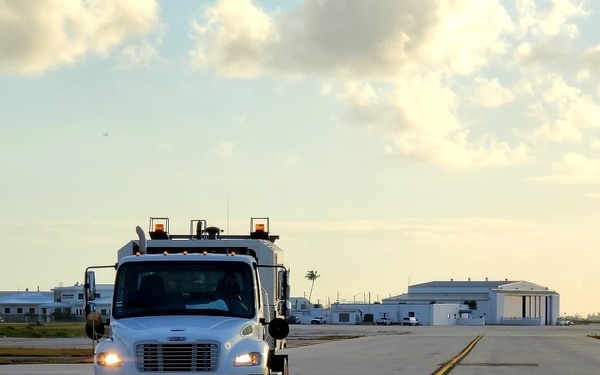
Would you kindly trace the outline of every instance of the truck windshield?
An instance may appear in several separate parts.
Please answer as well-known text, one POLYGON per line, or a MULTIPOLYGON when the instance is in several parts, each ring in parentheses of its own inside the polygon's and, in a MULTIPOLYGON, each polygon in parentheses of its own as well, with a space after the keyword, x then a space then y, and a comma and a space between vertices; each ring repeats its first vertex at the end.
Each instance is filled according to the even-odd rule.
POLYGON ((248 264, 240 262, 180 262, 166 261, 164 262, 135 262, 124 264, 117 271, 113 304, 113 316, 118 319, 132 317, 166 315, 214 315, 251 318, 255 315, 255 286, 252 269, 248 264))

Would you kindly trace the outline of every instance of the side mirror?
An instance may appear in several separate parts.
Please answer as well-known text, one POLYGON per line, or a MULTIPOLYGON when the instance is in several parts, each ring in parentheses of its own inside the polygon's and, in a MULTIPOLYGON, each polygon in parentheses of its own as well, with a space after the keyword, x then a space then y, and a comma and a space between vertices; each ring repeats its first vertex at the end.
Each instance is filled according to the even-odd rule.
POLYGON ((87 301, 91 301, 95 300, 96 291, 95 276, 95 272, 93 271, 88 271, 86 275, 87 300, 87 301))
POLYGON ((281 270, 279 271, 278 272, 278 283, 279 287, 278 294, 279 299, 283 299, 287 300, 287 298, 289 295, 289 287, 288 272, 285 270, 281 270))

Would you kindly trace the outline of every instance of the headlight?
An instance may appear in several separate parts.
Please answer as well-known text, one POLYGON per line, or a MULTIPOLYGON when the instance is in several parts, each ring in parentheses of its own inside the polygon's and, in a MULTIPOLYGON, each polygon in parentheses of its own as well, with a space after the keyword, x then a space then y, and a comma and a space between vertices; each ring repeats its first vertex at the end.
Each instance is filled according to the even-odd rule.
POLYGON ((121 367, 122 365, 122 360, 119 356, 118 354, 110 352, 102 352, 97 355, 97 359, 96 360, 98 365, 108 367, 121 367))
POLYGON ((249 352, 251 353, 247 353, 241 354, 235 357, 234 362, 234 366, 253 366, 260 365, 262 361, 262 357, 260 353, 256 352, 249 352))

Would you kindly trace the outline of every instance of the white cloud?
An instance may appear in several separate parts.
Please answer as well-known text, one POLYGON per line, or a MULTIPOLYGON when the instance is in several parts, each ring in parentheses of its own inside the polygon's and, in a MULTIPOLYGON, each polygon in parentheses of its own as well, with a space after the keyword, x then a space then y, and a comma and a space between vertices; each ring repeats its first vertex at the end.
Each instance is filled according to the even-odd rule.
POLYGON ((328 96, 332 93, 332 89, 333 87, 331 83, 325 83, 320 86, 320 96, 328 96))
POLYGON ((541 94, 536 96, 537 101, 530 105, 530 113, 541 125, 529 133, 531 139, 536 140, 558 142, 582 142, 589 132, 600 127, 600 105, 596 104, 593 98, 578 88, 571 86, 562 78, 552 74, 545 77, 536 89, 541 94))
POLYGON ((425 66, 429 69, 446 70, 461 74, 468 74, 487 64, 491 57, 504 53, 507 47, 501 36, 514 28, 504 8, 496 1, 464 0, 431 2, 415 1, 381 2, 375 3, 353 0, 341 2, 333 1, 307 0, 291 11, 268 14, 247 0, 218 0, 214 5, 205 9, 202 20, 193 20, 192 25, 198 45, 190 54, 193 66, 200 67, 211 67, 226 76, 244 78, 255 77, 262 73, 275 71, 286 74, 323 74, 349 78, 388 77, 420 70, 425 66))
POLYGON ((236 147, 234 143, 228 141, 224 141, 211 150, 211 154, 216 157, 220 159, 233 159, 236 153, 236 147))
POLYGON ((255 6, 248 0, 218 0, 214 5, 205 8, 203 24, 193 19, 192 24, 193 38, 197 40, 198 45, 190 52, 191 64, 195 69, 202 69, 208 66, 215 69, 224 76, 240 78, 251 78, 262 74, 271 55, 270 51, 278 39, 277 31, 271 18, 264 12, 255 6))
POLYGON ((157 16, 158 7, 155 1, 137 0, 128 1, 108 0, 68 1, 38 0, 1 1, 0 4, 0 71, 29 75, 40 74, 46 70, 62 65, 70 65, 90 54, 105 55, 129 38, 141 36, 150 32, 158 21, 157 16))
POLYGON ((589 141, 590 145, 591 146, 589 146, 591 150, 600 150, 600 140, 596 138, 594 138, 589 141))
POLYGON ((394 143, 394 147, 388 147, 386 154, 391 157, 403 156, 441 166, 450 169, 466 169, 490 166, 506 166, 526 163, 533 160, 525 146, 521 144, 512 147, 505 142, 498 141, 494 135, 490 134, 481 136, 476 139, 472 139, 470 132, 463 124, 457 114, 459 99, 455 93, 447 87, 435 76, 400 79, 391 87, 376 90, 368 84, 350 83, 345 85, 338 96, 348 108, 342 121, 357 128, 376 132, 394 143))
POLYGON ((481 77, 477 77, 474 81, 474 87, 472 91, 472 101, 476 104, 485 107, 499 107, 514 100, 515 96, 514 89, 510 90, 506 88, 500 83, 498 79, 489 79, 481 77))
POLYGON ((515 2, 515 6, 518 16, 518 31, 521 36, 528 34, 538 38, 553 37, 553 36, 562 35, 571 39, 575 38, 579 33, 577 25, 569 22, 571 18, 578 17, 585 17, 591 13, 585 9, 586 1, 575 0, 553 0, 545 2, 541 2, 534 0, 520 0, 515 2))
POLYGON ((431 136, 409 137, 398 136, 394 138, 396 149, 389 148, 386 152, 389 156, 394 156, 399 152, 404 156, 454 170, 463 170, 490 167, 505 167, 513 165, 525 164, 534 161, 534 157, 530 155, 528 148, 523 144, 513 147, 504 142, 497 141, 494 136, 487 136, 474 140, 469 140, 469 131, 457 132, 453 137, 435 137, 431 136))
POLYGON ((574 60, 571 48, 574 40, 580 36, 580 30, 575 21, 589 16, 591 12, 586 9, 587 2, 578 0, 555 0, 543 2, 532 0, 520 0, 515 4, 517 31, 512 37, 517 46, 513 51, 513 57, 512 66, 522 66, 540 64, 553 64, 557 66, 572 64, 574 60))
POLYGON ((300 163, 301 163, 302 159, 300 157, 296 156, 294 156, 287 158, 285 161, 285 166, 286 168, 290 168, 294 167, 300 163))
POLYGON ((558 168, 563 172, 570 175, 589 176, 600 176, 600 159, 591 159, 580 154, 571 152, 564 155, 562 161, 559 165, 558 168))
MULTIPOLYGON (((388 155, 400 155, 449 168, 468 168, 519 164, 533 160, 521 141, 512 146, 492 133, 472 136, 467 124, 458 114, 462 103, 453 76, 467 77, 489 66, 494 59, 509 56, 510 46, 507 41, 515 26, 507 11, 499 1, 464 0, 427 2, 413 1, 371 3, 357 0, 344 2, 307 0, 291 11, 268 14, 247 0, 220 0, 204 10, 203 19, 192 22, 198 45, 191 53, 194 66, 214 69, 225 76, 243 78, 257 77, 267 72, 287 75, 308 74, 328 77, 328 82, 320 87, 320 95, 334 96, 345 104, 346 112, 338 116, 343 125, 375 132, 394 143, 386 151, 388 155)), ((498 79, 482 78, 470 85, 476 87, 477 105, 490 108, 512 102, 523 87, 513 86, 509 89, 498 79)))
POLYGON ((585 16, 590 13, 583 8, 584 2, 580 1, 574 2, 570 0, 554 0, 550 9, 546 10, 540 12, 540 19, 539 26, 542 33, 546 35, 556 35, 561 34, 566 36, 571 39, 577 36, 579 32, 577 25, 568 22, 571 17, 578 17, 585 16))
POLYGON ((124 69, 130 69, 140 67, 149 68, 154 61, 160 61, 161 59, 158 52, 153 44, 146 39, 137 45, 129 45, 122 48, 120 55, 120 61, 117 68, 124 69))
POLYGON ((558 174, 537 177, 530 179, 535 181, 562 184, 600 184, 600 158, 591 158, 581 154, 573 152, 564 154, 562 160, 555 164, 555 168, 558 174))

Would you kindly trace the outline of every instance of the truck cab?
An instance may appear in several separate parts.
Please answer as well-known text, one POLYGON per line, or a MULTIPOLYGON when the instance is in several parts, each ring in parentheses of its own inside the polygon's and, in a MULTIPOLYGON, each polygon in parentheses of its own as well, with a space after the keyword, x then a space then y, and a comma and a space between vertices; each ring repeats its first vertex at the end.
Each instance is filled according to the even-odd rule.
POLYGON ((111 317, 109 321, 103 323, 94 310, 93 302, 95 277, 91 267, 86 271, 87 307, 86 331, 89 337, 98 342, 95 348, 95 374, 130 374, 142 372, 165 373, 207 372, 217 374, 288 374, 287 356, 275 352, 285 346, 284 340, 289 330, 287 322, 288 271, 283 266, 283 255, 263 224, 246 236, 222 236, 218 228, 206 227, 205 221, 196 220, 197 231, 187 236, 173 236, 168 233, 168 220, 151 218, 150 240, 138 226, 139 239, 131 241, 118 251, 111 317))

